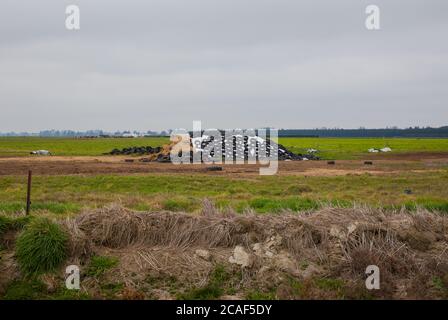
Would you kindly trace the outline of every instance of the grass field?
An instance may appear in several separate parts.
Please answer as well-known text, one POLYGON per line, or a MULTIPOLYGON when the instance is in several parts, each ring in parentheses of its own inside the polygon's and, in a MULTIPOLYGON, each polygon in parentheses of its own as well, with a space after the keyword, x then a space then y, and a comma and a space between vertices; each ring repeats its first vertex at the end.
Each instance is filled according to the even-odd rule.
MULTIPOLYGON (((94 208, 118 201, 127 207, 139 210, 166 210, 194 212, 200 210, 203 198, 210 198, 220 207, 230 206, 240 212, 250 208, 258 212, 277 212, 284 209, 299 210, 316 208, 323 202, 345 206, 361 203, 376 206, 406 206, 411 207, 416 205, 448 212, 448 190, 445 186, 448 179, 448 170, 444 169, 440 172, 420 172, 404 171, 399 174, 375 176, 367 174, 327 177, 281 176, 248 178, 222 177, 208 176, 199 174, 174 176, 169 174, 147 175, 107 175, 83 176, 79 175, 57 176, 36 176, 33 181, 33 209, 39 211, 47 211, 57 214, 67 214, 79 212, 83 208, 94 208), (406 194, 404 190, 412 190, 412 194, 406 194)), ((279 142, 295 152, 305 152, 309 147, 320 150, 320 156, 327 159, 354 159, 367 155, 367 149, 372 147, 379 148, 390 146, 395 153, 448 152, 448 139, 378 139, 344 138, 281 138, 279 142)), ((157 146, 167 143, 170 139, 161 137, 118 139, 91 139, 20 137, 0 138, 0 156, 27 156, 30 150, 41 149, 48 149, 56 155, 67 156, 99 156, 115 148, 146 145, 157 146)), ((9 176, 0 178, 0 211, 13 212, 22 210, 25 193, 25 177, 9 176)))
POLYGON ((368 154, 368 149, 390 147, 394 153, 448 152, 448 139, 418 139, 396 138, 281 138, 279 142, 295 153, 305 153, 307 149, 312 148, 316 149, 320 151, 319 156, 325 159, 333 159, 337 160, 350 159, 356 159, 368 154))
MULTIPOLYGON (((341 206, 351 206, 356 203, 379 207, 404 206, 410 208, 417 206, 448 212, 448 190, 445 185, 448 180, 448 169, 440 172, 405 173, 390 175, 372 175, 368 174, 327 177, 283 176, 240 178, 210 176, 202 175, 106 175, 84 176, 77 175, 61 176, 36 176, 33 181, 33 210, 61 214, 77 213, 84 208, 99 208, 111 203, 119 203, 128 208, 145 211, 162 210, 196 212, 200 210, 202 199, 209 198, 220 208, 229 206, 240 212, 250 208, 260 213, 277 212, 287 209, 295 211, 314 209, 325 203, 341 206), (412 190, 412 194, 407 194, 404 190, 412 190)), ((0 211, 13 212, 23 210, 26 191, 26 177, 9 176, 0 178, 0 211)))
POLYGON ((29 155, 30 151, 43 149, 51 151, 54 155, 63 156, 99 156, 110 151, 115 148, 121 149, 126 147, 135 146, 160 146, 169 142, 169 138, 165 137, 133 138, 114 138, 88 139, 66 138, 51 138, 29 137, 0 137, 0 156, 25 156, 29 155))
MULTIPOLYGON (((448 152, 448 139, 426 139, 378 138, 280 138, 279 142, 294 152, 299 153, 304 153, 309 148, 313 148, 320 151, 319 156, 325 159, 354 159, 359 158, 368 154, 367 150, 370 148, 381 148, 388 146, 392 149, 394 153, 423 152, 448 152)), ((78 139, 72 138, 50 138, 28 137, 0 137, 0 156, 27 156, 31 150, 43 149, 51 151, 53 154, 63 156, 99 156, 116 148, 121 148, 133 146, 159 146, 169 142, 169 138, 165 137, 131 138, 78 139)))

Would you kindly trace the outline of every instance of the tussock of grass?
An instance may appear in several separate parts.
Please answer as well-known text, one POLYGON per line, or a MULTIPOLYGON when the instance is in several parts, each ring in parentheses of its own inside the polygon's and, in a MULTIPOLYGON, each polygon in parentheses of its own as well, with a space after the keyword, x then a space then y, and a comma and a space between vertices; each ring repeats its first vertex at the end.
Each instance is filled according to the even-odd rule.
POLYGON ((59 267, 66 257, 67 251, 68 235, 56 224, 47 219, 40 218, 32 221, 19 236, 16 243, 16 256, 22 271, 28 274, 37 274, 52 271, 59 267))

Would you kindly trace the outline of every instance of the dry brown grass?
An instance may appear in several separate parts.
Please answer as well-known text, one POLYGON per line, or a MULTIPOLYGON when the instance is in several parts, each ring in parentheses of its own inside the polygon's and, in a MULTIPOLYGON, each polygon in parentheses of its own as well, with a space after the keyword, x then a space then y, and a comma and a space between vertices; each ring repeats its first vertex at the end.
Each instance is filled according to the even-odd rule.
MULTIPOLYGON (((448 296, 448 216, 421 210, 410 213, 404 210, 386 211, 361 206, 347 209, 328 207, 314 212, 270 214, 261 215, 252 213, 236 214, 230 210, 218 211, 210 201, 205 201, 202 212, 196 215, 168 212, 132 212, 117 205, 91 212, 85 212, 61 223, 71 236, 70 245, 70 260, 86 265, 91 255, 113 255, 119 257, 120 264, 106 276, 112 281, 125 284, 126 290, 122 295, 128 298, 142 298, 141 292, 145 292, 145 297, 166 297, 167 293, 155 284, 148 287, 147 278, 161 279, 174 278, 179 289, 204 286, 212 271, 218 265, 223 265, 233 274, 232 287, 241 295, 250 290, 275 292, 276 298, 322 298, 326 299, 343 298, 443 298, 448 296), (367 265, 377 265, 381 272, 381 291, 366 291, 364 284, 367 265), (252 267, 242 269, 228 261, 237 245, 244 247, 253 260, 252 267), (210 252, 211 259, 203 259, 194 252, 198 249, 204 249, 210 252), (438 281, 435 287, 434 278, 438 281)), ((97 283, 88 279, 83 284, 97 283)))

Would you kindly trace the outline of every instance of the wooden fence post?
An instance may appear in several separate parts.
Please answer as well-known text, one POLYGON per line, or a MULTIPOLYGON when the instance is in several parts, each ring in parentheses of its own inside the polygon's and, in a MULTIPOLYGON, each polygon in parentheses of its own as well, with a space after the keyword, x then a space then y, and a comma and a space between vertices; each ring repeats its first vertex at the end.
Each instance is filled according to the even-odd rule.
POLYGON ((27 194, 27 198, 26 211, 26 215, 29 215, 30 211, 31 201, 31 188, 32 176, 32 172, 30 169, 28 172, 28 177, 27 194))

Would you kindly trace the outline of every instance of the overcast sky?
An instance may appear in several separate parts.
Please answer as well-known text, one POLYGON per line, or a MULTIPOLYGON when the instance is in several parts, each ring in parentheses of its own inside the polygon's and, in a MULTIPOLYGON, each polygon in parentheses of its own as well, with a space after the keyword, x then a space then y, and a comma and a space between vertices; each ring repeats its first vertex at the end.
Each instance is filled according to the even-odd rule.
POLYGON ((193 120, 203 120, 203 126, 224 128, 273 126, 278 128, 363 127, 448 125, 448 0, 369 0, 148 0, 144 1, 82 0, 1 0, 0 8, 0 131, 36 131, 44 129, 70 129, 139 130, 177 128, 191 128, 193 120), (368 31, 365 27, 365 7, 374 3, 381 8, 381 31, 368 31), (81 12, 81 30, 71 32, 65 28, 65 7, 70 4, 78 5, 81 12))

